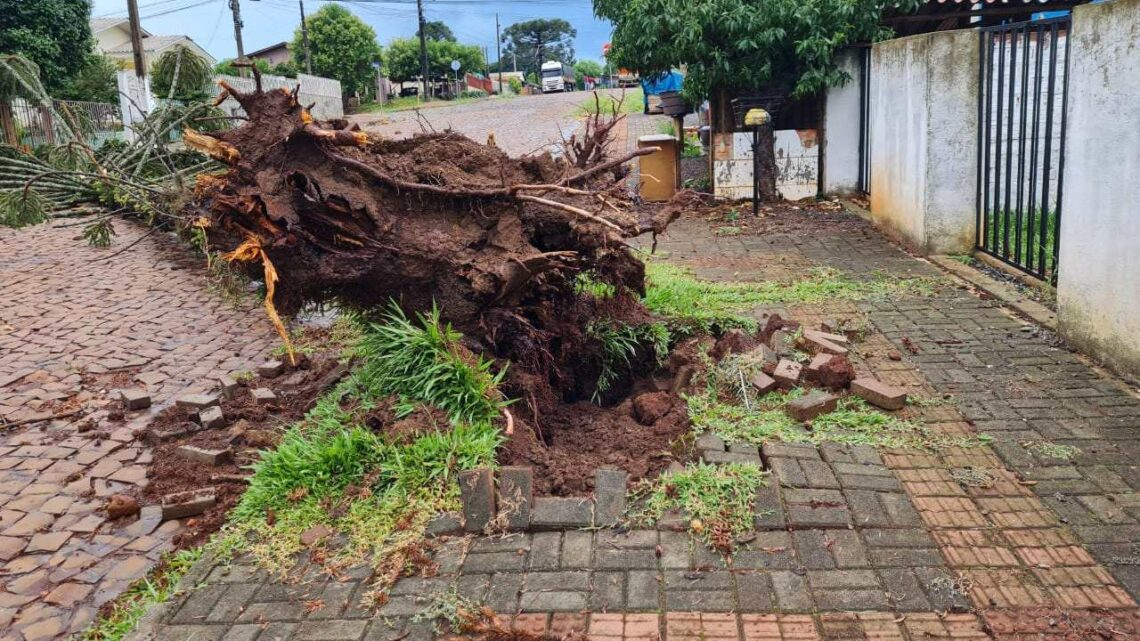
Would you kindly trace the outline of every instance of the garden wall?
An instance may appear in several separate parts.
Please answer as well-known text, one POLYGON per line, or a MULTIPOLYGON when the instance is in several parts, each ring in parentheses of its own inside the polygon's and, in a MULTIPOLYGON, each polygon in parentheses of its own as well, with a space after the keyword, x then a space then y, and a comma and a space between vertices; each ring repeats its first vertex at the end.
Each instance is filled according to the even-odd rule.
POLYGON ((843 85, 829 89, 826 96, 822 141, 823 153, 823 163, 821 191, 830 194, 848 194, 858 192, 860 188, 860 150, 862 93, 863 89, 862 50, 853 48, 840 51, 837 55, 837 65, 850 76, 850 81, 843 85))
POLYGON ((1140 378, 1140 204, 1140 52, 1140 0, 1119 0, 1079 7, 1074 11, 1069 75, 1070 79, 1057 293, 1059 325, 1063 334, 1072 344, 1097 357, 1120 372, 1140 378))
POLYGON ((978 36, 972 29, 919 35, 877 43, 872 47, 870 138, 871 166, 871 212, 876 223, 897 233, 916 248, 932 253, 968 253, 974 246, 977 156, 978 36))

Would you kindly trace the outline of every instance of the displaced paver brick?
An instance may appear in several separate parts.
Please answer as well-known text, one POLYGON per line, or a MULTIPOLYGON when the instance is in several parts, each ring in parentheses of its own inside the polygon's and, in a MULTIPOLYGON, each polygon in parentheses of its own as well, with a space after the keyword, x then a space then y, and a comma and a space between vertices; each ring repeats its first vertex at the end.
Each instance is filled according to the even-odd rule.
POLYGON ((601 468, 595 472, 595 524, 599 526, 615 526, 626 511, 626 502, 628 475, 624 470, 609 468, 601 468))
POLYGON ((284 369, 284 365, 281 361, 275 360, 271 360, 263 363, 257 367, 257 371, 258 375, 264 378, 275 378, 283 373, 284 369))
POLYGON ((216 466, 230 461, 234 455, 231 449, 208 449, 190 445, 182 445, 177 448, 176 452, 181 456, 190 460, 212 466, 216 466))
POLYGON ((787 359, 783 359, 778 364, 773 373, 773 378, 776 380, 780 387, 789 388, 795 387, 799 382, 802 371, 802 366, 797 362, 787 359))
POLYGON ((215 406, 219 404, 219 400, 216 395, 208 394, 190 394, 178 398, 175 404, 181 407, 196 410, 201 410, 211 406, 215 406))
POLYGON ((488 467, 460 472, 459 481, 465 528, 468 532, 481 532, 487 527, 495 515, 495 492, 492 472, 488 467))
POLYGON ((225 419, 221 408, 217 406, 212 406, 203 409, 198 412, 198 421, 203 429, 219 429, 225 426, 225 419))
POLYGON ((498 509, 501 513, 500 518, 505 517, 506 526, 511 529, 524 529, 529 525, 531 516, 531 508, 533 500, 533 468, 528 466, 505 466, 499 469, 498 478, 498 509))
POLYGON ((151 397, 145 390, 132 388, 121 390, 120 394, 123 402, 128 410, 138 410, 145 409, 151 406, 151 397))
POLYGON ((162 500, 162 520, 178 519, 201 514, 215 505, 216 501, 215 489, 211 487, 165 495, 162 500))
POLYGON ((786 410, 791 417, 800 422, 807 422, 820 415, 834 411, 838 404, 838 397, 818 390, 813 391, 786 404, 786 410))
POLYGON ((905 406, 907 398, 906 392, 899 388, 881 382, 872 378, 863 377, 853 380, 850 386, 851 391, 869 403, 886 410, 898 410, 905 406))

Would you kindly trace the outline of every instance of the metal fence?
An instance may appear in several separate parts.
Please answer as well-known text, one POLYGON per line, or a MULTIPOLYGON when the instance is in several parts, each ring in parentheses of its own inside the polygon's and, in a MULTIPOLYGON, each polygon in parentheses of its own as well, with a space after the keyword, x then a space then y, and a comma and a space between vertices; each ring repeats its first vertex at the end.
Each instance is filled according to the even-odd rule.
POLYGON ((1055 282, 1059 245, 1065 136, 1065 115, 1068 92, 1068 62, 1070 15, 1057 18, 981 28, 980 33, 980 75, 978 107, 977 249, 1036 277, 1055 282))
POLYGON ((68 123, 80 133, 86 143, 94 148, 100 147, 109 140, 120 140, 124 138, 124 128, 119 104, 61 100, 53 100, 50 109, 45 105, 38 105, 22 99, 16 99, 11 104, 16 130, 17 146, 30 148, 60 142, 69 138, 68 123))

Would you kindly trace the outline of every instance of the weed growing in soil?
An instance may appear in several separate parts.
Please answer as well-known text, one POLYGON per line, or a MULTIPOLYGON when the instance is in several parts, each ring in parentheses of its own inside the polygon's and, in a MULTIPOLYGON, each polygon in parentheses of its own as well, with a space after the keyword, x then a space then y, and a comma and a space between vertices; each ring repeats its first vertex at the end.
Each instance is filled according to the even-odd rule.
POLYGON ((586 271, 577 273, 574 279, 574 291, 578 294, 588 294, 598 299, 612 298, 616 293, 616 288, 613 284, 597 280, 591 272, 586 271))
POLYGON ((321 543, 309 547, 312 557, 337 566, 358 562, 370 555, 375 559, 380 589, 427 562, 423 547, 425 525, 436 512, 458 508, 458 490, 454 480, 460 470, 494 465, 496 450, 502 439, 493 422, 505 404, 488 364, 460 349, 460 335, 439 321, 438 312, 422 316, 414 323, 393 310, 387 325, 367 324, 358 351, 365 356, 362 364, 285 434, 276 450, 265 452, 254 466, 249 487, 236 507, 217 547, 222 554, 246 550, 269 569, 285 575, 303 549, 302 534, 321 524, 347 539, 335 552, 325 552, 321 543), (404 409, 431 403, 448 413, 451 424, 409 441, 398 441, 361 425, 378 403, 397 395, 404 409))
POLYGON ((789 283, 771 282, 722 282, 697 279, 688 268, 650 259, 646 264, 647 290, 643 303, 652 311, 704 331, 713 331, 736 327, 756 331, 758 321, 745 315, 757 306, 776 304, 811 304, 840 300, 853 301, 881 299, 903 295, 932 295, 936 281, 928 278, 891 278, 878 274, 870 279, 854 279, 833 268, 819 268, 812 270, 806 278, 789 283))
POLYGON ((700 463, 688 467, 682 471, 643 481, 631 490, 631 502, 635 505, 630 518, 636 522, 653 522, 671 510, 680 512, 690 519, 690 533, 723 552, 731 551, 733 539, 753 528, 753 505, 757 491, 766 484, 765 474, 757 465, 745 463, 714 465, 700 463))
POLYGON ((481 607, 475 602, 459 594, 457 587, 453 586, 446 590, 430 595, 428 604, 426 608, 412 617, 412 623, 429 622, 437 635, 442 635, 449 631, 459 631, 463 629, 465 624, 481 612, 481 607))
POLYGON ((455 421, 472 423, 492 420, 499 415, 505 404, 497 387, 507 372, 505 367, 496 374, 491 371, 492 363, 471 353, 460 344, 461 334, 441 321, 439 308, 433 308, 429 314, 418 314, 415 322, 406 317, 400 308, 393 304, 383 323, 371 323, 356 352, 369 364, 358 373, 367 387, 377 389, 399 398, 398 415, 405 416, 424 403, 445 411, 455 421))
POLYGON ((596 384, 593 400, 598 403, 601 394, 607 391, 616 379, 631 366, 631 362, 642 347, 650 347, 659 366, 668 356, 671 339, 671 333, 664 323, 649 323, 637 325, 616 324, 607 322, 592 322, 587 328, 587 333, 600 342, 602 347, 601 370, 596 384))
POLYGON ((119 596, 99 618, 82 633, 81 641, 120 641, 135 629, 139 621, 151 608, 168 601, 177 593, 178 584, 186 573, 202 556, 202 548, 192 548, 179 551, 166 557, 150 575, 138 580, 119 596))

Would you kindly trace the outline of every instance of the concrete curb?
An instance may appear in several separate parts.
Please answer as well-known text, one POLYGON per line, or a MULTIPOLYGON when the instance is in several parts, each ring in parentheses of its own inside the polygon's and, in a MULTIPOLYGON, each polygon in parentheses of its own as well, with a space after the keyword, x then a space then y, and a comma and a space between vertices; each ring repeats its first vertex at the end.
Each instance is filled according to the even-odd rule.
POLYGON ((968 265, 943 255, 933 255, 928 258, 935 265, 979 289, 996 298, 1022 316, 1052 331, 1057 331, 1057 317, 1055 313, 1043 305, 1022 295, 1013 287, 997 280, 968 265))

